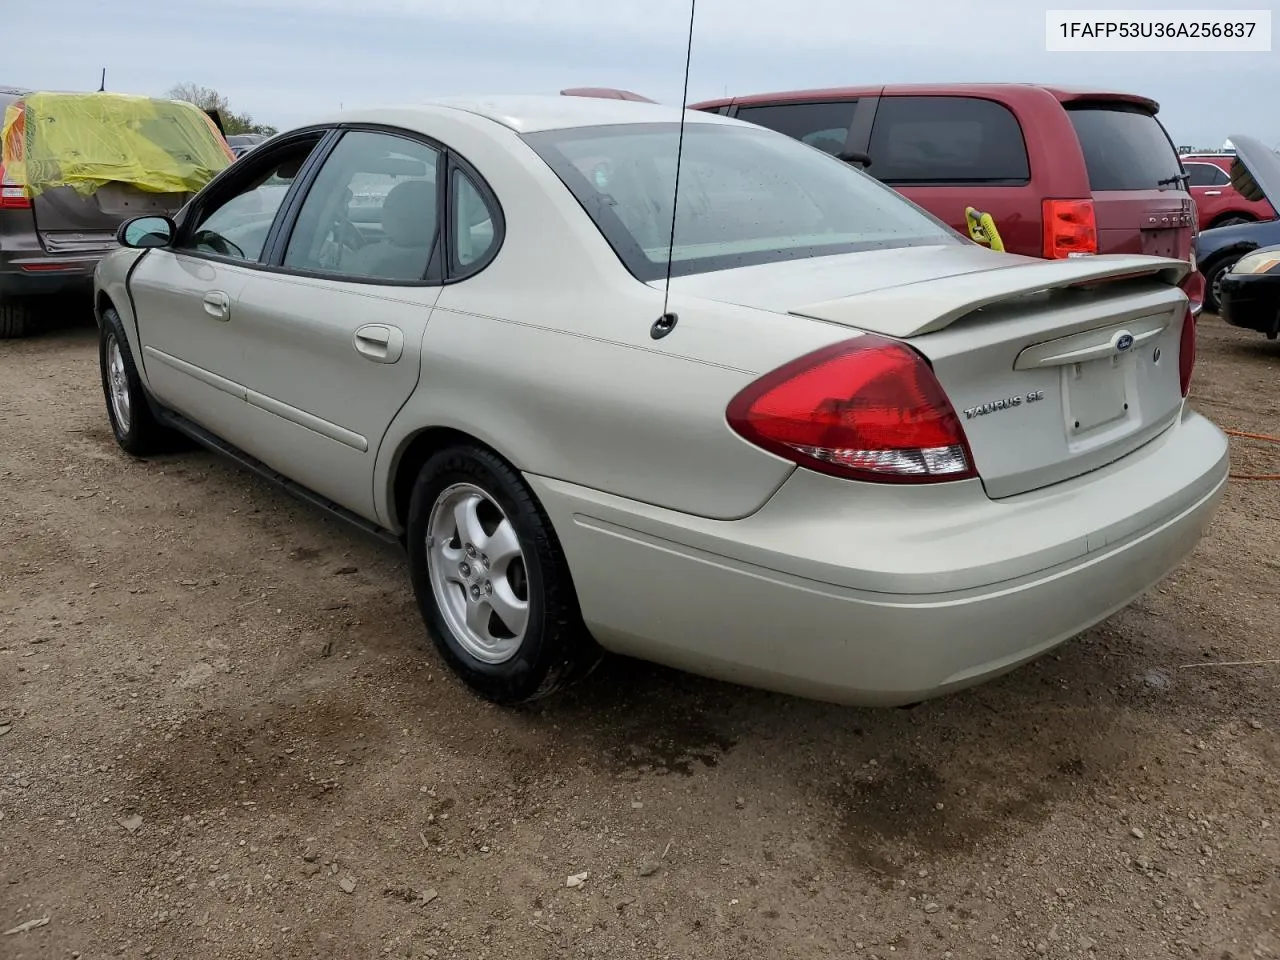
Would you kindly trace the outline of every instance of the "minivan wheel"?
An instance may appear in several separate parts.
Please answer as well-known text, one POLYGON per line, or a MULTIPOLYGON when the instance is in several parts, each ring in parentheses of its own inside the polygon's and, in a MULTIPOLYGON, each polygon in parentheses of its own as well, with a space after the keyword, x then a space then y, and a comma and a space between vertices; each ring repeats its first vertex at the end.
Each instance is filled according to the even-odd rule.
POLYGON ((155 420, 131 355, 128 342, 118 313, 111 307, 102 312, 99 341, 99 354, 102 385, 110 424, 117 443, 130 455, 141 456, 160 451, 169 438, 170 432, 155 420))
POLYGON ((34 318, 33 312, 29 304, 21 301, 12 301, 6 302, 0 301, 0 339, 11 339, 24 337, 32 330, 34 318))
POLYGON ((602 655, 582 622, 568 567, 552 525, 518 473, 495 454, 478 446, 462 445, 437 452, 422 466, 412 493, 407 524, 409 567, 417 601, 435 647, 451 669, 477 694, 500 704, 517 704, 545 697, 590 672, 602 655))

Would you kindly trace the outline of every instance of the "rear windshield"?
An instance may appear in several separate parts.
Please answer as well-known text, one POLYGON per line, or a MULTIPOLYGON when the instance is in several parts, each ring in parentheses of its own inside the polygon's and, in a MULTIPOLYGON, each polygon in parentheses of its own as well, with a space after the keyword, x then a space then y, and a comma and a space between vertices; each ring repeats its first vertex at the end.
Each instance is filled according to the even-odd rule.
POLYGON ((1074 125, 1083 153, 1092 191, 1179 189, 1182 171, 1176 149, 1156 117, 1138 107, 1091 106, 1087 107, 1068 107, 1068 114, 1074 125))
POLYGON ((866 250, 964 242, 955 232, 895 192, 843 162, 781 134, 758 128, 725 124, 694 123, 686 125, 673 242, 672 210, 679 129, 676 122, 577 128, 527 134, 524 139, 563 180, 633 275, 646 282, 665 276, 670 251, 673 276, 710 272, 744 266, 866 250))

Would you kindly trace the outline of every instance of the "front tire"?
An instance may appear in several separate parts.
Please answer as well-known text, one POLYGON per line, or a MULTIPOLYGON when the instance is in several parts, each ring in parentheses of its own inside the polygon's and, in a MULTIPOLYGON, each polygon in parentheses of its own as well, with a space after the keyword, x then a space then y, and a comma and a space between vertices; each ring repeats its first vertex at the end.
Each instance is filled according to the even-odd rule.
POLYGON ((113 307, 103 310, 99 341, 100 374, 109 421, 115 438, 120 447, 133 456, 144 456, 162 450, 170 436, 169 431, 155 420, 131 354, 121 319, 113 307))
POLYGON ((1205 311, 1217 314, 1220 310, 1220 285, 1223 277, 1241 257, 1235 256, 1211 264, 1204 272, 1205 282, 1205 290, 1203 307, 1205 311))
POLYGON ((409 567, 417 601, 436 648, 451 669, 478 695, 500 704, 513 705, 545 697, 588 674, 602 655, 584 627, 568 567, 552 525, 518 473, 494 453, 476 446, 462 445, 437 452, 423 465, 412 492, 407 525, 409 567))

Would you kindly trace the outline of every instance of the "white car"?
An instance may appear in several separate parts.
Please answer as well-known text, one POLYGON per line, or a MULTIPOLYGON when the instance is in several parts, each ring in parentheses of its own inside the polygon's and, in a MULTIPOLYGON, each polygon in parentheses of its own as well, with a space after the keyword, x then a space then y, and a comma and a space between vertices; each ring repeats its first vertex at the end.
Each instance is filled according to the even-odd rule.
POLYGON ((589 670, 604 649, 772 689, 851 703, 902 704, 961 688, 1035 657, 1116 611, 1172 570, 1197 543, 1225 487, 1228 451, 1224 434, 1185 404, 1194 358, 1194 319, 1178 286, 1187 264, 1132 255, 1049 262, 983 250, 858 170, 781 134, 716 116, 634 102, 537 97, 460 101, 348 113, 277 137, 235 163, 173 220, 151 217, 129 222, 97 275, 103 383, 111 425, 124 449, 142 455, 175 429, 229 454, 322 506, 404 543, 422 614, 444 660, 481 695, 510 704, 542 695, 589 670))

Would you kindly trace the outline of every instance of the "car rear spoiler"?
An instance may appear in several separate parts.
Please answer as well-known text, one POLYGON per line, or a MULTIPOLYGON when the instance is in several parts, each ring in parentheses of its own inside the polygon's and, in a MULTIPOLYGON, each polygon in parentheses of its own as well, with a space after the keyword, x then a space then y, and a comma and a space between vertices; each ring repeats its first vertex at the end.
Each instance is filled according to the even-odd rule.
POLYGON ((1190 270, 1189 262, 1138 255, 1110 255, 1050 261, 1028 261, 960 275, 882 289, 844 298, 795 307, 787 312, 798 316, 856 327, 900 338, 917 336, 943 329, 955 321, 982 308, 1037 293, 1083 287, 1146 277, 1169 286, 1178 286, 1190 270))

